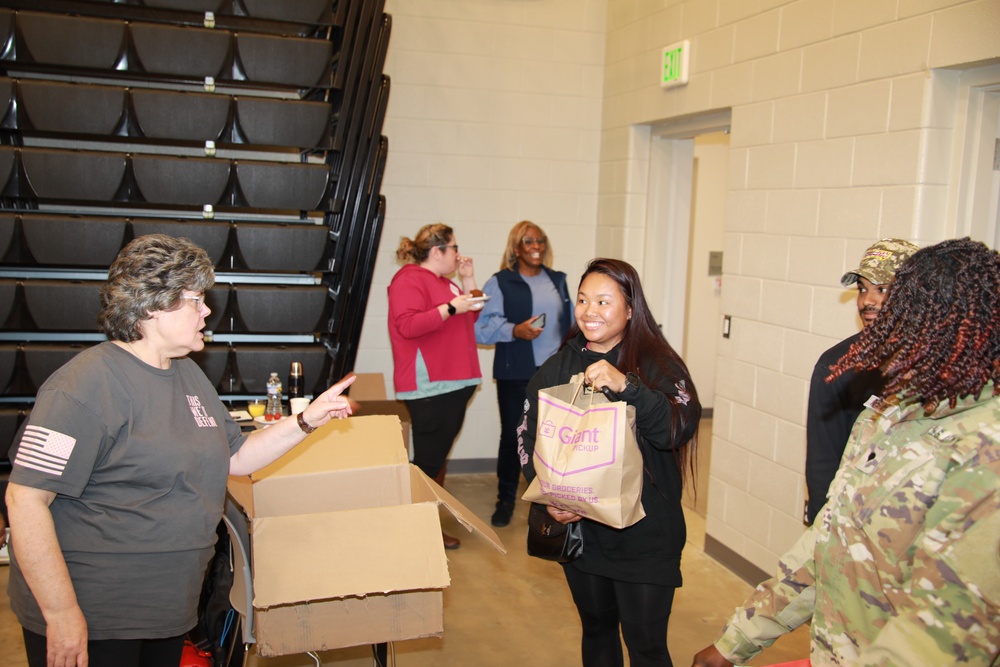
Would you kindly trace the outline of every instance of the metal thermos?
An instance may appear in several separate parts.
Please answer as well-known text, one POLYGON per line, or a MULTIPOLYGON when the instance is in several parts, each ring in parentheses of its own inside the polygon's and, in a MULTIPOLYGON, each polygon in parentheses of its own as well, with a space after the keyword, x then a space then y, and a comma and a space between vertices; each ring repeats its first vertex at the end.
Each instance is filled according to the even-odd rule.
POLYGON ((287 394, 289 398, 305 397, 303 370, 301 362, 291 362, 291 366, 288 381, 287 394))

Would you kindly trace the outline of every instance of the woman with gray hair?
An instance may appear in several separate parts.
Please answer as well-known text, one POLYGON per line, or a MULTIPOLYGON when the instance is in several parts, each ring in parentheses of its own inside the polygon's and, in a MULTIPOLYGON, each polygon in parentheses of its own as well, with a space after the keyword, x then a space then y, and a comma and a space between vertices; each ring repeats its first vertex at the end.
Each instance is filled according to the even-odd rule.
POLYGON ((22 626, 30 667, 86 665, 177 667, 186 633, 196 625, 199 596, 223 511, 227 475, 248 475, 277 459, 330 419, 347 417, 352 411, 341 392, 354 381, 352 375, 316 398, 296 420, 288 419, 248 435, 243 434, 201 369, 185 356, 204 347, 205 293, 214 283, 213 265, 204 250, 187 240, 153 234, 135 239, 120 252, 102 289, 99 322, 109 340, 78 354, 49 378, 38 391, 31 415, 15 440, 7 499, 12 533, 9 591, 11 606, 22 626))

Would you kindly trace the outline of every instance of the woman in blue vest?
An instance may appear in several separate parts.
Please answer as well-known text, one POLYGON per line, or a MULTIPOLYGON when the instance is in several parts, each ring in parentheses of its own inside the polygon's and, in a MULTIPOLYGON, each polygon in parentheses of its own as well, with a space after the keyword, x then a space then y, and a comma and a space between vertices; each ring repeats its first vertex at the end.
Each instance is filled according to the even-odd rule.
POLYGON ((489 279, 482 290, 489 297, 475 325, 476 340, 480 344, 495 345, 493 376, 496 381, 501 427, 497 464, 498 500, 490 522, 497 527, 508 526, 515 506, 521 466, 517 454, 516 428, 522 419, 528 382, 542 363, 558 350, 572 320, 572 305, 567 289, 566 274, 550 269, 552 251, 542 228, 525 219, 511 229, 500 270, 489 279))

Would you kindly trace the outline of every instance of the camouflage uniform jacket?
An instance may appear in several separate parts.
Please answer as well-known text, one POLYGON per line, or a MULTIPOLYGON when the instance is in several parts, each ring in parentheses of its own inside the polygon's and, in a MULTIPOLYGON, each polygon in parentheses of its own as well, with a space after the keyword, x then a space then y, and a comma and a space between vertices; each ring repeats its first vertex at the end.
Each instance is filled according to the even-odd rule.
POLYGON ((888 405, 880 412, 870 408, 861 413, 830 491, 830 499, 815 523, 779 561, 779 574, 760 585, 732 617, 715 645, 730 660, 737 663, 747 660, 776 639, 810 619, 812 667, 890 665, 895 666, 1000 665, 1000 399, 991 397, 993 384, 986 385, 979 400, 968 397, 951 409, 946 404, 927 417, 919 404, 888 405))

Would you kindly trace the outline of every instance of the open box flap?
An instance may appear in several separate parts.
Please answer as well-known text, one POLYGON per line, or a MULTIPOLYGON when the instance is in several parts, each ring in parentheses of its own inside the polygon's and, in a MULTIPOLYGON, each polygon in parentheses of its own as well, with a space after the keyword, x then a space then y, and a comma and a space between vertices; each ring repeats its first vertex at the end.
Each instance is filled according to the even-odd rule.
POLYGON ((229 477, 228 486, 231 494, 251 518, 258 518, 407 504, 411 503, 409 465, 403 445, 399 419, 392 415, 362 417, 345 420, 332 420, 319 428, 296 447, 249 477, 229 477))
POLYGON ((252 539, 254 582, 254 607, 263 609, 276 605, 397 591, 445 588, 450 582, 441 536, 440 521, 436 503, 417 504, 313 514, 259 518, 252 521, 252 539))
POLYGON ((398 415, 371 415, 357 418, 329 421, 304 439, 301 443, 269 465, 254 473, 251 477, 256 483, 274 477, 305 476, 329 470, 342 470, 407 464, 407 451, 402 447, 401 424, 398 415))
POLYGON ((411 463, 410 467, 411 479, 411 491, 413 503, 422 503, 431 502, 444 505, 457 520, 471 532, 475 532, 485 539, 496 549, 503 554, 507 553, 505 546, 495 532, 462 503, 431 479, 418 468, 411 463))

